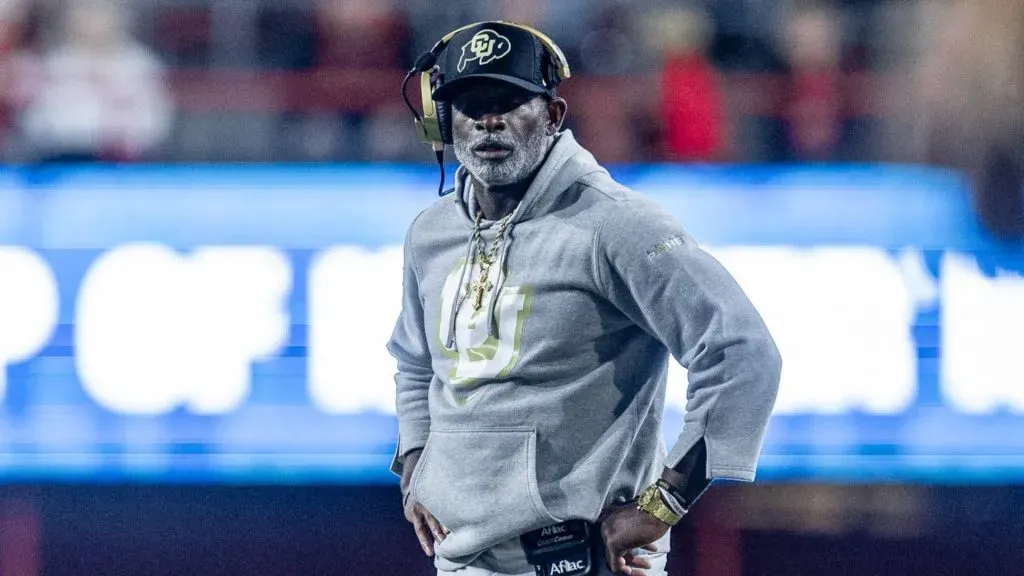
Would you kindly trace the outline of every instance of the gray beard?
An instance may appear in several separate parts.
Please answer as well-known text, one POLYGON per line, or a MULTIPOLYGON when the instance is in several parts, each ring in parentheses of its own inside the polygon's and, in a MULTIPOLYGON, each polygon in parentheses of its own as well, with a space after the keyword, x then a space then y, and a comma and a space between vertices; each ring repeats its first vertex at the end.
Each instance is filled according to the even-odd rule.
POLYGON ((500 136, 495 139, 514 147, 512 152, 506 159, 496 162, 482 159, 473 154, 473 147, 486 138, 470 141, 456 139, 453 147, 458 161, 481 183, 488 186, 501 186, 516 183, 528 177, 543 160, 552 137, 539 130, 529 135, 525 141, 517 142, 500 136))

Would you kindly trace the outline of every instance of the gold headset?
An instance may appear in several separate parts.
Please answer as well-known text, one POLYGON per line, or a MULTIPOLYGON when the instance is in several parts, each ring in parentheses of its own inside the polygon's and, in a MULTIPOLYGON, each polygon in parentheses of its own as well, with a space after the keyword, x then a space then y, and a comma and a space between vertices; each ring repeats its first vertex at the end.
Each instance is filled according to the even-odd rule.
POLYGON ((421 55, 406 76, 402 90, 405 102, 414 115, 417 133, 422 141, 430 144, 435 152, 442 167, 442 188, 444 179, 443 170, 443 152, 445 145, 452 143, 451 128, 451 102, 438 103, 433 99, 432 92, 442 83, 435 79, 438 71, 437 60, 452 38, 460 32, 478 25, 495 23, 520 28, 534 35, 546 49, 550 58, 550 65, 543 75, 552 87, 571 76, 570 69, 562 51, 548 36, 530 26, 504 21, 485 21, 462 26, 448 33, 428 52, 421 55), (410 78, 419 71, 420 85, 423 112, 421 117, 406 97, 406 86, 410 78))

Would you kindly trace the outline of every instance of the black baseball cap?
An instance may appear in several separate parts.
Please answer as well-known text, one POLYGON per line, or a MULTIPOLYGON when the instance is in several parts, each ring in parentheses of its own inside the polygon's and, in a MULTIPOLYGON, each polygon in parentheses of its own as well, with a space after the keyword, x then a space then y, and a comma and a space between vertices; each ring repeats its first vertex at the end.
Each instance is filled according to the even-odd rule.
POLYGON ((451 38, 445 50, 443 72, 445 81, 431 93, 434 99, 440 101, 451 101, 475 80, 488 79, 506 82, 534 94, 553 94, 555 78, 546 74, 544 70, 553 70, 547 50, 536 36, 527 30, 501 22, 484 22, 462 31, 451 38))

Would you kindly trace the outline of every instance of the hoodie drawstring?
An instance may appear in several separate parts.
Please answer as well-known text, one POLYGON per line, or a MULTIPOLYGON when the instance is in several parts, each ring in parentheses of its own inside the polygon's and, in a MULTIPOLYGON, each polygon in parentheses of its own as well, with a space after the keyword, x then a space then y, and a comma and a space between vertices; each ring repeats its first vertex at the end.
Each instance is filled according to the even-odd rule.
POLYGON ((489 336, 493 338, 497 339, 499 335, 498 330, 498 325, 495 319, 495 312, 496 306, 505 278, 504 272, 507 255, 512 238, 513 224, 509 223, 504 241, 497 264, 498 269, 496 281, 497 283, 493 288, 489 301, 487 316, 489 336))
MULTIPOLYGON (((446 341, 446 348, 451 349, 455 346, 455 334, 457 317, 458 311, 461 307, 464 301, 463 294, 463 285, 468 269, 472 268, 473 264, 473 253, 474 243, 472 235, 468 243, 467 250, 459 281, 457 283, 451 306, 448 335, 446 341)), ((468 288, 466 292, 468 295, 468 288)))

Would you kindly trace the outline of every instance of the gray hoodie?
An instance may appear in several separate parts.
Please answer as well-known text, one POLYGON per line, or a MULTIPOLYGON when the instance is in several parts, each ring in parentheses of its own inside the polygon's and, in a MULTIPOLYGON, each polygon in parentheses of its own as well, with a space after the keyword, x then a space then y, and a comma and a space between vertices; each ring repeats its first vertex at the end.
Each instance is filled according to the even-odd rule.
MULTIPOLYGON (((403 308, 388 348, 399 364, 396 376, 399 445, 392 470, 400 475, 403 455, 416 448, 425 448, 411 479, 411 493, 452 532, 436 549, 438 568, 456 569, 490 550, 515 550, 518 534, 568 519, 595 520, 607 505, 630 500, 660 476, 663 466, 673 467, 703 437, 707 448, 707 477, 752 481, 767 424, 776 396, 782 366, 777 348, 757 311, 728 272, 696 244, 679 223, 652 201, 618 184, 567 131, 561 133, 510 221, 480 309, 475 309, 475 293, 466 290, 478 280, 479 268, 463 269, 472 259, 475 206, 463 167, 456 174, 456 190, 422 212, 410 226, 405 245, 403 308), (660 435, 669 356, 688 368, 688 405, 683 430, 669 452, 660 435)), ((506 553, 493 569, 511 572, 531 570, 520 555, 506 553)), ((496 222, 485 222, 482 235, 489 249, 497 232, 496 222)))

